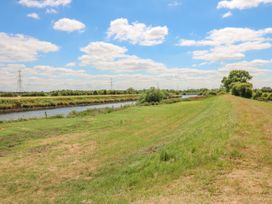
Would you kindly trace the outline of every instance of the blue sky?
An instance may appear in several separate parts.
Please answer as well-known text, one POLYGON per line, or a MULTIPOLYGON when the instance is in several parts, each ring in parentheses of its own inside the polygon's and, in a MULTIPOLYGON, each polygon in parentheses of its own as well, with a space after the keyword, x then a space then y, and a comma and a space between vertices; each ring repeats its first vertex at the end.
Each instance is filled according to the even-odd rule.
POLYGON ((24 90, 82 89, 98 89, 109 88, 109 82, 112 77, 116 89, 125 89, 129 87, 140 88, 145 88, 158 85, 162 88, 178 88, 182 89, 203 87, 214 88, 219 86, 221 78, 233 69, 247 69, 254 77, 253 83, 255 87, 272 86, 272 37, 272 0, 211 0, 207 1, 187 0, 139 0, 135 1, 119 0, 14 0, 2 0, 0 8, 0 63, 0 90, 16 90, 16 72, 22 69, 24 90))

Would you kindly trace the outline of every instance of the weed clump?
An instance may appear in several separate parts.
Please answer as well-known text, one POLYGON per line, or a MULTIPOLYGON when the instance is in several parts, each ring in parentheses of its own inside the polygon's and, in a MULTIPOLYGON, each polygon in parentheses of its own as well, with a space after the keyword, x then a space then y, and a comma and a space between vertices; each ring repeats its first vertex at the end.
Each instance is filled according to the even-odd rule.
POLYGON ((160 154, 160 161, 165 162, 172 160, 175 160, 175 158, 174 154, 171 154, 165 150, 162 150, 160 154))
POLYGON ((65 116, 63 115, 59 114, 54 116, 48 117, 51 119, 56 119, 65 118, 65 116))
POLYGON ((240 159, 242 157, 242 153, 241 153, 237 150, 233 150, 232 152, 231 150, 230 157, 230 158, 235 160, 236 159, 240 159))

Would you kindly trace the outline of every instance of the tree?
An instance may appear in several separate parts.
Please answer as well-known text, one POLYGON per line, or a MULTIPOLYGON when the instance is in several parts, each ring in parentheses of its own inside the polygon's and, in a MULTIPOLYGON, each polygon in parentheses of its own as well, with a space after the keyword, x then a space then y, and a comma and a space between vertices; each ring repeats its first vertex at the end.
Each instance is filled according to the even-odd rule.
POLYGON ((252 84, 250 83, 244 82, 246 83, 244 83, 237 82, 232 84, 232 88, 231 91, 233 95, 242 97, 247 98, 251 98, 252 96, 253 91, 252 88, 252 84))
POLYGON ((227 92, 231 91, 232 87, 235 83, 248 83, 248 81, 252 79, 252 77, 249 73, 249 72, 242 70, 232 70, 229 74, 229 76, 223 78, 222 83, 225 88, 227 92))
POLYGON ((272 88, 270 87, 264 87, 260 90, 263 92, 272 93, 272 88))
POLYGON ((128 94, 135 94, 137 91, 131 87, 126 90, 128 94))

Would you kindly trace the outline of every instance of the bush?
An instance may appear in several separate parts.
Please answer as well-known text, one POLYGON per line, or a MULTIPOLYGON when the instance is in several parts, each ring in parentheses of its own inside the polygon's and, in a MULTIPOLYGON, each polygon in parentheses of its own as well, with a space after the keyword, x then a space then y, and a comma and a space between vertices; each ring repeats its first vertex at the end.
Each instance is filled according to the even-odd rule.
POLYGON ((159 89, 157 89, 153 87, 149 89, 144 92, 140 98, 140 102, 143 103, 147 103, 145 102, 149 103, 156 104, 162 101, 165 96, 164 92, 163 92, 159 89))
POLYGON ((171 104, 180 102, 183 100, 180 98, 169 98, 171 99, 166 99, 162 101, 162 103, 167 104, 171 104))
POLYGON ((269 87, 265 87, 261 89, 255 89, 253 95, 253 99, 261 101, 272 101, 272 93, 268 92, 270 91, 270 88, 269 87))
POLYGON ((260 90, 255 90, 253 94, 253 99, 254 99, 258 100, 262 95, 262 91, 260 90))
POLYGON ((231 91, 233 95, 242 97, 247 98, 251 98, 253 93, 252 86, 252 84, 250 83, 244 83, 236 82, 238 83, 233 83, 231 87, 232 87, 231 91))
POLYGON ((272 101, 272 93, 270 93, 269 97, 268 95, 268 100, 271 101, 272 101))
POLYGON ((208 91, 207 95, 210 96, 216 96, 218 94, 214 91, 208 91))

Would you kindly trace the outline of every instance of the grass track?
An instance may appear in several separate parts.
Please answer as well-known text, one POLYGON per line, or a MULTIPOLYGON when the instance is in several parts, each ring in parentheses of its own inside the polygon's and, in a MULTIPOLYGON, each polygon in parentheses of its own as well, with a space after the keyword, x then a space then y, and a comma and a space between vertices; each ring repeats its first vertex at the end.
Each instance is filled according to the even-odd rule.
POLYGON ((59 203, 126 203, 130 202, 143 203, 199 203, 234 201, 271 201, 271 190, 269 174, 271 170, 271 146, 272 108, 271 104, 242 99, 229 96, 220 96, 198 101, 184 102, 174 104, 149 107, 132 107, 119 111, 101 115, 59 119, 46 119, 0 124, 0 203, 35 203, 39 202, 46 203, 54 202, 59 203), (172 158, 166 162, 160 160, 161 152, 167 152, 172 158), (254 183, 247 183, 251 179, 254 183), (238 175, 242 172, 241 179, 238 175))

